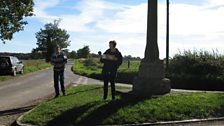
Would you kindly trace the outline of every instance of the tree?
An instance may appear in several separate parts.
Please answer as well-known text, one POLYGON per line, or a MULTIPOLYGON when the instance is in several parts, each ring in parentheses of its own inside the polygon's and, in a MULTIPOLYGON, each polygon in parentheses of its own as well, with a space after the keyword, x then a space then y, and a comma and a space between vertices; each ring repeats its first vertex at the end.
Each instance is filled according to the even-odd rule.
POLYGON ((43 52, 38 51, 37 49, 33 49, 31 52, 31 59, 44 59, 44 57, 42 53, 43 52))
POLYGON ((49 62, 52 55, 54 51, 55 46, 57 45, 61 48, 66 48, 70 45, 70 41, 68 40, 70 36, 67 33, 67 31, 60 28, 58 26, 60 22, 60 20, 54 20, 54 23, 49 23, 44 26, 44 29, 40 29, 40 31, 36 33, 37 43, 35 43, 39 46, 36 49, 40 52, 46 57, 46 61, 49 62))
POLYGON ((90 51, 89 46, 85 46, 82 48, 77 50, 77 58, 86 58, 90 55, 90 51))
POLYGON ((75 52, 74 50, 70 52, 70 58, 75 59, 77 56, 76 50, 75 52))
POLYGON ((26 25, 28 21, 24 21, 23 18, 28 16, 32 16, 33 14, 33 7, 34 5, 33 0, 1 0, 0 3, 0 38, 5 44, 5 40, 10 40, 13 38, 13 34, 24 29, 24 25, 26 25))

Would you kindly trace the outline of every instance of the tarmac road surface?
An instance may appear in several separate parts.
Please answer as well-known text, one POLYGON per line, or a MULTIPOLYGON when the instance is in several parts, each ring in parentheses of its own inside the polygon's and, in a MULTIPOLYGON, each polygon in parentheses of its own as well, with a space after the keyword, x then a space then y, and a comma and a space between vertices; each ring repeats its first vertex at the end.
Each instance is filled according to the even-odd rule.
MULTIPOLYGON (((9 123, 9 121, 3 121, 6 119, 14 113, 20 112, 27 111, 27 110, 31 104, 31 103, 43 100, 43 98, 48 97, 51 95, 54 95, 53 76, 53 69, 52 67, 32 73, 12 79, 6 81, 0 82, 0 125, 6 125, 6 122, 9 123)), ((74 74, 71 70, 72 65, 74 61, 69 61, 66 66, 65 73, 65 86, 71 85, 82 84, 102 84, 102 82, 101 81, 92 79, 74 74)))

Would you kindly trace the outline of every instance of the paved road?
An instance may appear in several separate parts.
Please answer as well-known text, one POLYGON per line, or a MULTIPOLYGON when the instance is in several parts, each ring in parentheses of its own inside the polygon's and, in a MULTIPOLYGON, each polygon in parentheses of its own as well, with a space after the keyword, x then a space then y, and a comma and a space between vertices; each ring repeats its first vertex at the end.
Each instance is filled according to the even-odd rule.
MULTIPOLYGON (((9 80, 1 82, 0 83, 0 126, 12 123, 11 119, 12 120, 17 118, 19 114, 21 114, 26 111, 33 107, 31 106, 43 100, 43 98, 51 96, 51 95, 54 96, 53 77, 53 72, 52 68, 48 68, 48 69, 43 70, 29 74, 9 80)), ((74 74, 71 70, 72 65, 73 61, 71 61, 66 65, 65 76, 65 86, 69 86, 69 84, 75 85, 78 84, 97 84, 101 83, 102 85, 102 82, 97 80, 77 75, 74 74)))
MULTIPOLYGON (((50 95, 54 93, 53 80, 53 72, 52 68, 48 68, 48 69, 43 70, 23 76, 10 80, 2 82, 0 82, 0 102, 1 100, 0 107, 0 111, 19 107, 24 104, 50 95)), ((72 63, 69 64, 69 62, 66 66, 65 75, 65 84, 67 87, 69 83, 78 84, 103 83, 100 81, 73 74, 71 70, 72 63)))

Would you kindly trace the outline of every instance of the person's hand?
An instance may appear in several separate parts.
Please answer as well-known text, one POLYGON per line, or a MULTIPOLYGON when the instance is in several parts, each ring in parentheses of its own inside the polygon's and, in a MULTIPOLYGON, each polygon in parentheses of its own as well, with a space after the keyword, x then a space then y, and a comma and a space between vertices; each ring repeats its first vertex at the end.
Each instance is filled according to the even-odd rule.
POLYGON ((98 51, 98 55, 100 55, 101 57, 102 53, 101 51, 100 51, 98 51))

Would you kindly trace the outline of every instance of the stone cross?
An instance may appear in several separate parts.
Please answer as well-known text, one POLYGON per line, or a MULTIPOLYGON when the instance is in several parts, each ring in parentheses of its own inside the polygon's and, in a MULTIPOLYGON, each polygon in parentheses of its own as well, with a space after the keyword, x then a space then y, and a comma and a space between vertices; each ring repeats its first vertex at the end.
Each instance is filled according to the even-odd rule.
POLYGON ((157 0, 148 0, 148 12, 147 21, 148 19, 147 26, 147 43, 145 51, 145 55, 144 59, 147 61, 151 61, 151 62, 159 60, 159 53, 157 41, 157 0))
POLYGON ((159 59, 159 51, 157 41, 157 14, 157 0, 148 0, 148 7, 147 28, 147 42, 146 46, 144 59, 141 62, 138 75, 134 80, 133 87, 133 93, 137 95, 145 97, 149 97, 153 95, 159 95, 164 94, 170 92, 170 80, 166 78, 165 77, 165 73, 163 61, 159 59))

